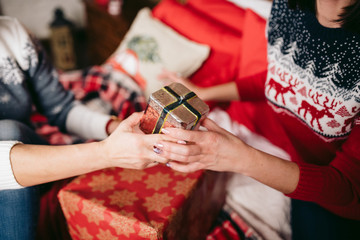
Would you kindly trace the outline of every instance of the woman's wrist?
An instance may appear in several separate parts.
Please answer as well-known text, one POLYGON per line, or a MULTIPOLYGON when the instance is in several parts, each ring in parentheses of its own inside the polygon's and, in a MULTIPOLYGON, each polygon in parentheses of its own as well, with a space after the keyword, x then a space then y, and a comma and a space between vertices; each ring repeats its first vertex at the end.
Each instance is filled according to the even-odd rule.
POLYGON ((211 100, 209 96, 209 88, 197 87, 196 86, 195 92, 200 99, 204 101, 206 101, 211 100))
POLYGON ((286 160, 277 157, 248 146, 246 150, 240 155, 242 159, 239 159, 237 169, 240 173, 244 175, 252 178, 277 190, 286 194, 290 193, 295 190, 299 180, 300 171, 298 166, 296 163, 286 160))
POLYGON ((239 96, 235 82, 231 82, 227 83, 204 88, 202 87, 197 87, 197 92, 199 97, 204 101, 213 101, 226 102, 230 101, 239 100, 239 96))
POLYGON ((247 176, 251 176, 253 173, 254 168, 256 168, 257 161, 253 159, 258 158, 257 153, 258 155, 257 150, 248 145, 242 141, 238 139, 237 138, 236 144, 234 148, 236 151, 234 154, 236 160, 234 161, 230 161, 230 163, 235 164, 230 166, 231 170, 230 171, 242 174, 247 176))
POLYGON ((261 165, 261 153, 257 150, 247 145, 245 154, 240 155, 240 156, 244 156, 243 159, 243 163, 241 167, 241 172, 242 174, 250 177, 254 177, 254 171, 260 163, 261 165))

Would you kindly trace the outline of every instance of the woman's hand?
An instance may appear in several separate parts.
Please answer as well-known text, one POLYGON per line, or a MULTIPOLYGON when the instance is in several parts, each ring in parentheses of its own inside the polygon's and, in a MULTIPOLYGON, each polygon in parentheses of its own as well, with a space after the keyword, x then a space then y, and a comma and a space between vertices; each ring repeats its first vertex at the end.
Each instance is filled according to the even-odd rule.
POLYGON ((190 172, 202 169, 208 169, 218 171, 235 171, 240 172, 246 168, 248 156, 251 153, 250 148, 235 136, 218 126, 216 123, 209 119, 205 119, 202 124, 209 131, 192 131, 173 128, 167 128, 162 131, 167 135, 178 139, 177 143, 162 141, 155 146, 162 149, 161 156, 172 160, 169 164, 171 168, 178 171, 185 172, 190 172))
POLYGON ((168 85, 174 82, 180 83, 196 94, 197 94, 198 97, 206 101, 207 100, 203 98, 205 97, 206 98, 207 97, 203 95, 205 94, 204 88, 199 87, 194 84, 188 79, 184 78, 180 75, 177 73, 169 71, 165 69, 163 69, 161 73, 158 75, 158 79, 164 83, 164 85, 168 85))
POLYGON ((109 160, 109 167, 119 167, 137 169, 141 169, 154 166, 160 163, 167 163, 168 161, 166 158, 154 152, 154 144, 159 141, 175 141, 171 137, 163 134, 157 134, 145 135, 139 128, 138 124, 143 114, 144 113, 135 113, 121 122, 115 131, 107 138, 100 143, 106 159, 109 160))
POLYGON ((176 73, 168 71, 164 69, 162 73, 158 76, 159 80, 163 81, 165 85, 175 82, 180 83, 187 87, 187 88, 195 93, 198 97, 204 101, 213 101, 224 102, 236 100, 241 100, 238 91, 237 86, 235 82, 230 82, 209 87, 200 87, 194 84, 188 79, 183 78, 176 73))
POLYGON ((146 135, 138 128, 138 124, 143 114, 144 113, 135 113, 128 118, 122 121, 116 130, 107 138, 100 142, 93 142, 80 144, 51 146, 23 144, 18 144, 12 147, 10 154, 10 159, 14 176, 19 184, 23 186, 30 186, 75 176, 102 169, 112 167, 119 167, 137 169, 141 169, 153 166, 159 163, 167 163, 168 161, 165 157, 155 153, 153 147, 156 142, 167 141, 177 141, 171 137, 161 134, 146 135))
POLYGON ((173 160, 167 165, 175 170, 183 172, 190 172, 202 169, 207 169, 217 171, 223 171, 236 172, 253 178, 275 189, 287 194, 295 190, 299 180, 300 170, 296 163, 276 157, 255 149, 247 145, 235 136, 221 128, 209 119, 205 119, 202 124, 209 131, 192 131, 173 128, 167 128, 163 131, 166 135, 178 139, 177 143, 162 141, 155 145, 163 151, 159 154, 164 157, 173 160))

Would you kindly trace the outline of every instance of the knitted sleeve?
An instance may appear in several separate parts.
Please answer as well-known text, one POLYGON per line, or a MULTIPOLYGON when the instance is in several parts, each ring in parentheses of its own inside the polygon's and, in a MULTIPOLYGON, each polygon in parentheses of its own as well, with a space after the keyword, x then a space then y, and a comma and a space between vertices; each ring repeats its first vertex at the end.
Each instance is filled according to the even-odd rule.
POLYGON ((266 78, 267 74, 267 69, 256 74, 249 76, 237 79, 236 82, 238 93, 241 100, 242 101, 265 101, 266 99, 264 91, 266 78))
POLYGON ((287 195, 290 197, 303 200, 316 202, 326 208, 327 208, 341 216, 345 216, 360 220, 360 146, 360 124, 358 119, 358 124, 356 124, 352 130, 350 135, 339 151, 337 151, 336 156, 328 166, 321 166, 304 163, 299 163, 300 171, 300 177, 298 185, 295 191, 287 195))
POLYGON ((85 139, 104 139, 107 135, 105 132, 105 126, 110 116, 90 110, 75 101, 73 93, 64 89, 63 85, 59 82, 58 75, 51 62, 47 57, 45 52, 37 40, 29 35, 16 19, 13 23, 16 30, 14 35, 17 43, 21 46, 25 46, 21 52, 15 53, 19 66, 26 74, 27 80, 29 84, 29 90, 38 111, 46 116, 50 124, 58 126, 63 131, 68 131, 85 139))
POLYGON ((6 23, 11 30, 12 36, 7 36, 9 43, 11 42, 9 52, 15 60, 19 69, 24 75, 26 86, 30 94, 34 104, 39 112, 45 115, 48 119, 50 124, 53 125, 59 126, 61 130, 65 130, 65 122, 68 111, 72 108, 72 104, 74 97, 72 93, 68 91, 65 91, 58 79, 58 74, 47 57, 45 52, 35 38, 33 38, 17 20, 9 18, 6 23))
POLYGON ((65 90, 58 79, 58 74, 48 59, 43 49, 33 41, 28 43, 28 47, 33 49, 34 54, 29 56, 29 68, 27 71, 29 77, 28 79, 31 85, 30 91, 38 111, 46 116, 50 124, 58 126, 62 131, 66 130, 65 122, 68 113, 73 106, 74 98, 72 92, 65 90))

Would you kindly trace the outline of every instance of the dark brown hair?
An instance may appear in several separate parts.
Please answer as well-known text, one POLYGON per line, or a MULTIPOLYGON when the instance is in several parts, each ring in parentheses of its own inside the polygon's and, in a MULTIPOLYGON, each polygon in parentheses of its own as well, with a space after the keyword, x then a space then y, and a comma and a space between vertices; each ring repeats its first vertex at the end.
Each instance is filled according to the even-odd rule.
MULTIPOLYGON (((343 11, 335 21, 340 23, 342 28, 343 28, 352 32, 354 32, 360 34, 360 0, 355 0, 352 4, 344 8, 343 11)), ((307 10, 311 11, 315 13, 316 5, 316 0, 288 0, 289 8, 294 9, 298 8, 303 10, 307 10)))

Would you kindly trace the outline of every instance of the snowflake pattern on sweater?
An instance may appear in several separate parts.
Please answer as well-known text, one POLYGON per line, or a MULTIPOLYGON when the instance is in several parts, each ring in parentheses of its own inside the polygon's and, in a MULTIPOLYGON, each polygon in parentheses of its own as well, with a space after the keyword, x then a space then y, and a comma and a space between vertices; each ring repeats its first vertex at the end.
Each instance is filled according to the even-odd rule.
MULTIPOLYGON (((23 73, 19 67, 17 62, 14 56, 3 56, 0 60, 0 78, 4 84, 8 85, 12 84, 17 85, 22 83, 25 77, 23 73)), ((35 39, 28 37, 24 44, 22 48, 22 57, 23 61, 21 61, 22 67, 25 71, 31 68, 36 68, 38 63, 37 52, 38 48, 39 48, 35 39)), ((1 102, 1 97, 0 100, 1 102)))
POLYGON ((316 132, 327 139, 331 139, 345 136, 349 134, 360 112, 360 36, 352 34, 342 29, 332 29, 321 26, 313 13, 296 10, 289 10, 286 5, 288 1, 282 0, 276 0, 273 5, 272 16, 269 22, 269 35, 268 56, 269 66, 265 92, 268 100, 275 105, 277 111, 291 113, 300 119, 316 132))
POLYGON ((0 119, 11 119, 30 124, 30 116, 34 106, 38 111, 46 116, 51 124, 58 126, 65 131, 65 122, 67 114, 73 106, 73 102, 74 98, 72 92, 64 91, 63 87, 58 80, 58 75, 56 71, 48 60, 44 51, 37 40, 26 32, 26 31, 16 19, 9 17, 2 16, 0 19, 0 29, 2 34, 0 36, 0 119))
POLYGON ((12 84, 17 85, 22 83, 23 79, 24 79, 23 74, 17 66, 15 59, 12 58, 7 56, 1 59, 0 60, 0 78, 5 85, 8 85, 12 84))

